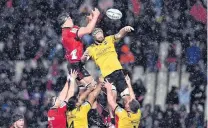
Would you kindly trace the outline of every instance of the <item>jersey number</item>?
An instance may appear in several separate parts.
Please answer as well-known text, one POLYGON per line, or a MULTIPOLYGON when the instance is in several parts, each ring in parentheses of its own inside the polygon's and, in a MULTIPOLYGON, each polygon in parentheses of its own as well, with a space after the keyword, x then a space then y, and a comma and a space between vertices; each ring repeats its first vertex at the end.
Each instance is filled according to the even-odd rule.
POLYGON ((72 60, 77 59, 77 54, 76 56, 77 50, 76 48, 75 50, 74 50, 71 52, 72 60))
POLYGON ((69 127, 70 128, 74 128, 74 122, 73 120, 69 127))

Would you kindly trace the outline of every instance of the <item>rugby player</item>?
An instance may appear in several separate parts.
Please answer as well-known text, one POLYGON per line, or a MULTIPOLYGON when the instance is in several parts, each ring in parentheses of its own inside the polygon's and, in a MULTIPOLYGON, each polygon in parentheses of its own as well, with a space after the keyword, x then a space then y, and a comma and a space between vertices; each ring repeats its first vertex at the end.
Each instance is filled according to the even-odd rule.
POLYGON ((119 94, 121 94, 121 96, 125 95, 126 92, 128 92, 127 84, 126 83, 124 74, 122 70, 123 69, 118 59, 118 56, 116 52, 115 46, 115 42, 117 42, 127 34, 127 33, 132 31, 133 30, 134 30, 131 26, 127 26, 123 28, 117 34, 105 37, 104 36, 102 29, 98 28, 95 28, 92 33, 93 38, 94 36, 95 42, 95 43, 88 47, 86 51, 84 53, 82 57, 82 61, 84 62, 89 59, 90 56, 95 62, 100 69, 101 71, 101 73, 105 80, 107 79, 109 82, 114 83, 119 94))
POLYGON ((140 104, 139 103, 135 98, 135 97, 131 84, 130 79, 127 75, 125 79, 126 79, 129 90, 130 98, 129 100, 124 100, 124 109, 119 106, 115 101, 113 98, 112 85, 112 84, 107 81, 105 83, 105 85, 104 85, 107 91, 107 98, 108 102, 112 109, 115 113, 115 118, 116 128, 138 128, 140 122, 141 116, 140 104))
MULTIPOLYGON (((117 34, 105 37, 104 36, 102 29, 98 28, 95 28, 92 33, 93 38, 94 36, 95 43, 88 47, 87 49, 84 53, 81 59, 84 62, 90 58, 90 57, 95 61, 96 65, 100 68, 102 76, 106 81, 106 79, 111 83, 112 83, 117 87, 115 87, 118 93, 123 98, 128 99, 128 97, 124 95, 129 95, 129 92, 128 87, 126 82, 124 72, 123 74, 123 69, 120 62, 119 63, 117 52, 116 54, 115 43, 117 42, 122 38, 129 32, 133 31, 134 29, 130 26, 125 26, 127 27, 123 27, 117 34)), ((113 94, 114 100, 116 100, 117 93, 116 95, 116 93, 113 94)), ((112 115, 111 113, 111 117, 112 119, 112 115)))
POLYGON ((100 14, 99 10, 96 7, 88 17, 87 17, 89 22, 86 27, 81 27, 75 26, 71 17, 69 13, 64 13, 60 14, 58 18, 58 22, 62 29, 62 42, 64 49, 65 47, 66 54, 65 52, 65 57, 69 63, 67 67, 70 72, 70 69, 78 71, 78 75, 77 80, 78 80, 84 85, 86 85, 94 81, 93 80, 93 79, 88 72, 83 66, 85 64, 81 63, 81 58, 83 54, 84 49, 84 45, 81 40, 82 37, 87 34, 90 34, 93 30, 95 26, 97 21, 100 14))
POLYGON ((96 98, 99 94, 101 90, 101 86, 99 83, 96 88, 92 88, 92 86, 88 88, 85 92, 80 95, 80 97, 76 97, 76 96, 71 97, 67 103, 67 118, 68 128, 88 128, 88 119, 87 117, 88 113, 92 107, 92 105, 95 101, 96 98), (87 101, 84 100, 87 98, 87 101))
POLYGON ((70 77, 70 88, 68 85, 69 82, 67 81, 64 87, 60 93, 58 97, 54 96, 51 98, 49 104, 50 104, 50 108, 48 112, 48 128, 66 128, 66 113, 67 109, 66 104, 65 102, 73 96, 74 96, 74 92, 77 85, 76 84, 77 72, 71 70, 70 77))

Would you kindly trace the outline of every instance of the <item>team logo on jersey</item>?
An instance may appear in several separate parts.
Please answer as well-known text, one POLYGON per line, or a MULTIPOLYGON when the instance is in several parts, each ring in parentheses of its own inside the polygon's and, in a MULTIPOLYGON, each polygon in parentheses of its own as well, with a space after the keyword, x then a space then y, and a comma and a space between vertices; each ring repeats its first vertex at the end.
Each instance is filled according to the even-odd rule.
POLYGON ((123 109, 120 107, 118 107, 116 111, 118 112, 122 112, 123 109))
POLYGON ((90 103, 86 102, 81 105, 85 106, 89 104, 90 103))
POLYGON ((48 121, 55 120, 55 117, 48 117, 48 121))
POLYGON ((64 102, 62 102, 60 106, 60 108, 62 108, 67 104, 64 102))
POLYGON ((138 121, 131 121, 132 124, 138 124, 140 122, 138 121))
POLYGON ((72 28, 70 32, 75 33, 76 33, 78 29, 76 28, 72 28))
POLYGON ((103 43, 104 43, 105 46, 107 43, 107 41, 105 39, 103 43))

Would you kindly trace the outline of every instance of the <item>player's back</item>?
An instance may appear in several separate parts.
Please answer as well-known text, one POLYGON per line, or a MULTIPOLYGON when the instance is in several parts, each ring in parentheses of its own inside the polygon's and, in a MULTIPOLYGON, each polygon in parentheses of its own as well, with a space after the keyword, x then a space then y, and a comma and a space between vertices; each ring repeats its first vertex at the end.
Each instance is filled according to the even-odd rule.
POLYGON ((63 46, 65 49, 65 58, 71 63, 79 62, 81 59, 83 52, 83 44, 80 40, 78 36, 78 33, 77 33, 79 29, 79 27, 75 26, 71 28, 63 28, 62 31, 62 42, 63 46))
POLYGON ((57 108, 53 108, 48 111, 48 128, 66 128, 66 114, 65 114, 67 109, 65 104, 64 106, 57 108))
POLYGON ((115 111, 116 117, 115 116, 116 122, 116 128, 138 128, 140 121, 141 117, 141 113, 140 108, 137 113, 134 113, 128 112, 125 110, 121 108, 119 108, 115 111))
POLYGON ((67 111, 66 116, 67 114, 67 118, 68 128, 88 128, 88 122, 87 115, 90 109, 91 109, 91 105, 87 102, 85 102, 85 103, 81 105, 82 106, 76 108, 71 111, 67 111))

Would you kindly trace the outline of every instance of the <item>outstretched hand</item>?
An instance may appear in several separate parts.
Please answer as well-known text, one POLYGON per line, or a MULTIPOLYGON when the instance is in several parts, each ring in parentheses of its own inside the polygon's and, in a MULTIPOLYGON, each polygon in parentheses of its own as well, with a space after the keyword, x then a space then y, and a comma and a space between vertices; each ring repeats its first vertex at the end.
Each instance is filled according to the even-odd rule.
POLYGON ((94 16, 98 17, 100 15, 100 11, 96 8, 93 10, 92 11, 93 18, 94 16))
POLYGON ((71 70, 69 75, 67 77, 68 82, 70 80, 71 81, 76 79, 78 75, 78 72, 75 70, 71 70))
POLYGON ((71 70, 70 76, 72 77, 70 78, 76 79, 77 78, 78 72, 75 70, 71 70))
POLYGON ((124 29, 127 33, 128 32, 134 31, 134 28, 130 26, 125 26, 124 29))
POLYGON ((104 83, 104 87, 108 90, 112 90, 112 85, 114 84, 110 83, 107 79, 104 83))

